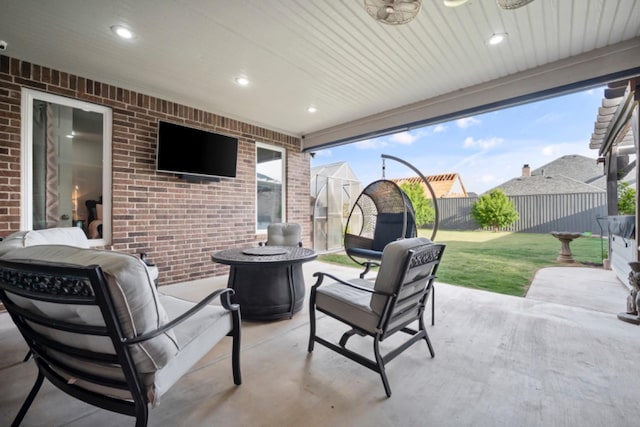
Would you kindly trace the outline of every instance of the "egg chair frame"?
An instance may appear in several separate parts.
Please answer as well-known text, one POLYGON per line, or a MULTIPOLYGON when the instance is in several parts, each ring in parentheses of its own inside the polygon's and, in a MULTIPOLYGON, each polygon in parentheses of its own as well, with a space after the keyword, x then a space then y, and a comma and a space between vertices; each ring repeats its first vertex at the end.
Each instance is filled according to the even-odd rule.
POLYGON ((439 216, 436 197, 432 187, 423 174, 412 165, 399 158, 383 154, 383 179, 372 182, 361 192, 350 212, 345 230, 344 245, 347 255, 355 262, 364 267, 364 271, 360 274, 360 278, 364 278, 371 268, 380 264, 384 247, 389 243, 395 240, 417 236, 417 228, 414 208, 408 196, 395 182, 384 179, 385 159, 397 161, 412 169, 423 181, 431 194, 435 212, 434 228, 430 239, 434 241, 438 226, 439 216))

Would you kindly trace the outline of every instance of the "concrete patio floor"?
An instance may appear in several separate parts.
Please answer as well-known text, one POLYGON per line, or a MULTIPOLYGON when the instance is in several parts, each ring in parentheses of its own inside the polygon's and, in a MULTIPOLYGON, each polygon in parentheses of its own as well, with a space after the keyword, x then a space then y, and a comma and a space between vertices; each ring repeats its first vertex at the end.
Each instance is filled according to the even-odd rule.
MULTIPOLYGON (((640 418, 640 388, 637 384, 640 349, 640 327, 619 321, 615 315, 624 309, 627 290, 610 271, 576 267, 564 267, 539 270, 526 299, 436 283, 436 326, 427 326, 437 357, 430 359, 425 343, 417 343, 388 365, 387 372, 393 393, 391 399, 386 399, 379 375, 317 344, 311 356, 306 352, 309 319, 306 307, 292 319, 266 323, 243 322, 242 364, 243 384, 235 387, 232 382, 229 340, 225 340, 168 392, 158 407, 150 410, 150 426, 585 426, 634 426, 640 418)), ((9 425, 32 385, 36 372, 33 362, 22 363, 27 348, 5 312, 0 317, 0 425, 9 425)), ((134 425, 133 418, 113 414, 76 401, 46 382, 22 424, 26 426, 111 426, 134 425)), ((162 291, 195 300, 226 284, 224 277, 162 287, 162 291)), ((312 272, 328 270, 342 277, 355 277, 357 270, 313 262, 304 265, 307 287, 313 284, 312 272)), ((318 334, 338 338, 343 331, 338 323, 325 316, 318 323, 318 334)), ((370 352, 371 342, 354 336, 349 344, 370 352)))

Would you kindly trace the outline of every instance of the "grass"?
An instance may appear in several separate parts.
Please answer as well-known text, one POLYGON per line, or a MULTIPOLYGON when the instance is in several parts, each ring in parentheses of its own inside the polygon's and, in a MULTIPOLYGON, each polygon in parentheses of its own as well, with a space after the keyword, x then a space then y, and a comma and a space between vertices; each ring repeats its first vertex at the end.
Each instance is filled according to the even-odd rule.
MULTIPOLYGON (((560 242, 549 234, 517 233, 478 231, 441 231, 436 235, 436 241, 447 245, 438 274, 438 280, 442 282, 517 296, 524 296, 537 270, 544 267, 559 266, 567 266, 556 261, 560 248, 560 242)), ((591 265, 601 265, 602 259, 601 238, 586 235, 573 241, 570 247, 577 266, 591 265)), ((320 261, 357 266, 345 254, 326 254, 319 257, 320 261)), ((420 235, 430 236, 430 232, 420 230, 420 235)), ((606 240, 603 245, 606 252, 606 240)))

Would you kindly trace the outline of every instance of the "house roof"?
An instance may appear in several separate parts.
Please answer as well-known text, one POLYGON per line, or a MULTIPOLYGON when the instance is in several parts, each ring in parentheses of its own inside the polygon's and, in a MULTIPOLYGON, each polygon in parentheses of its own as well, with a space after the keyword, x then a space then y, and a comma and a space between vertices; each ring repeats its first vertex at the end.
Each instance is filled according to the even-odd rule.
POLYGON ((560 175, 537 175, 535 176, 514 178, 493 188, 501 189, 508 195, 554 194, 575 193, 593 193, 606 191, 599 187, 588 184, 560 175))
POLYGON ((310 175, 310 184, 311 195, 315 197, 330 181, 336 185, 344 191, 344 186, 349 185, 350 191, 360 191, 362 186, 356 175, 347 162, 336 162, 329 164, 316 166, 311 168, 310 175))
POLYGON ((320 165, 312 167, 310 171, 310 177, 319 176, 334 177, 338 177, 346 179, 351 179, 358 180, 355 174, 347 162, 342 161, 324 165, 320 165))
POLYGON ((470 1, 456 8, 445 7, 442 1, 424 0, 418 17, 407 25, 385 25, 368 16, 361 1, 260 1, 192 0, 170 1, 144 0, 96 1, 69 0, 62 2, 24 0, 4 2, 0 16, 0 39, 9 43, 2 54, 46 67, 87 78, 86 83, 102 82, 296 136, 303 136, 304 150, 426 124, 436 123, 525 102, 532 97, 548 96, 557 87, 560 93, 596 85, 640 73, 640 2, 631 0, 534 1, 516 10, 503 10, 493 1, 470 1), (129 25, 136 36, 127 42, 116 38, 110 28, 117 24, 129 25), (489 46, 486 39, 495 32, 508 33, 508 39, 501 45, 489 46), (234 84, 235 76, 246 75, 251 82, 246 88, 234 84), (311 104, 318 109, 313 115, 305 111, 311 104))
POLYGON ((602 166, 597 164, 595 159, 579 155, 565 155, 531 171, 531 176, 522 176, 516 177, 491 189, 501 189, 508 195, 554 194, 569 193, 589 193, 606 191, 606 182, 602 166))
POLYGON ((597 159, 575 154, 562 156, 554 160, 531 171, 532 176, 540 175, 553 176, 562 176, 586 183, 593 183, 604 177, 603 165, 597 163, 597 159))
MULTIPOLYGON (((436 198, 449 197, 467 197, 467 192, 458 173, 444 173, 446 174, 429 175, 425 177, 431 186, 435 194, 436 198)), ((405 178, 392 179, 392 181, 399 185, 405 182, 412 183, 420 183, 425 189, 425 195, 431 199, 431 195, 423 181, 420 177, 409 177, 405 178)))

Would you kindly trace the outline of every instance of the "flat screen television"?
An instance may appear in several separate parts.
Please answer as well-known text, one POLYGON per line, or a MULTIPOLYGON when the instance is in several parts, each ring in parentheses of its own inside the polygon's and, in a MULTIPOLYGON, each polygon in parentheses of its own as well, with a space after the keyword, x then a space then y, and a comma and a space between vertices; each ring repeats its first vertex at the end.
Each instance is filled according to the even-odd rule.
POLYGON ((193 179, 203 178, 236 177, 238 142, 237 138, 159 120, 156 160, 156 171, 179 174, 182 178, 193 179))

